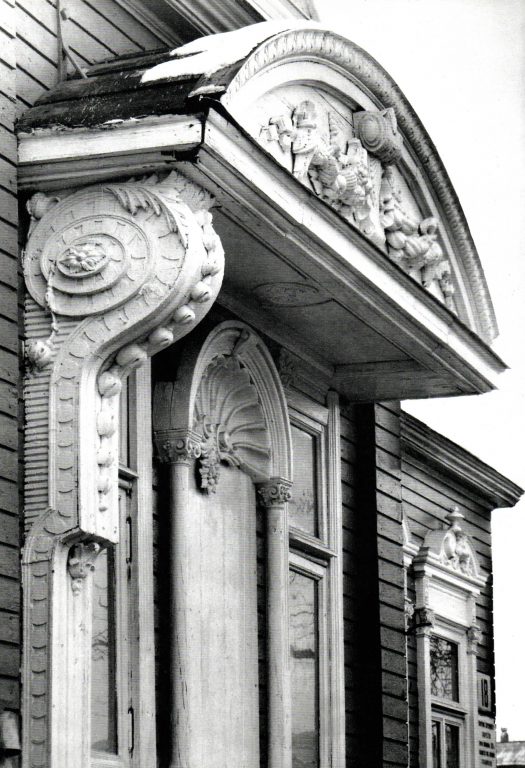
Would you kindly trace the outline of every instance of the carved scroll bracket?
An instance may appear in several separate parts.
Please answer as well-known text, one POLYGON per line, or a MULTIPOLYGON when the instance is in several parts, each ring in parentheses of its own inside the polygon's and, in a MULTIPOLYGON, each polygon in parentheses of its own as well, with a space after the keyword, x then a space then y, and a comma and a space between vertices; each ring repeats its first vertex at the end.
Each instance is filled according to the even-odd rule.
MULTIPOLYGON (((50 659, 54 649, 67 647, 66 622, 51 621, 51 589, 69 589, 67 572, 77 595, 101 545, 118 541, 118 437, 119 399, 122 380, 150 356, 188 333, 207 313, 220 290, 225 256, 212 224, 212 196, 175 171, 164 178, 152 177, 138 181, 101 184, 47 198, 40 193, 29 202, 32 224, 24 258, 27 346, 33 370, 25 379, 26 427, 26 526, 28 533, 24 553, 24 585, 26 604, 24 648, 25 726, 24 747, 28 766, 49 763, 48 722, 52 719, 54 732, 69 727, 61 702, 69 698, 67 674, 60 684, 49 690, 50 659), (86 537, 89 543, 76 544, 68 554, 68 567, 54 567, 54 558, 62 558, 68 541, 86 537), (40 648, 37 672, 30 655, 40 648)), ((53 765, 65 768, 70 758, 53 753, 53 765)), ((90 761, 87 754, 78 761, 90 761)))

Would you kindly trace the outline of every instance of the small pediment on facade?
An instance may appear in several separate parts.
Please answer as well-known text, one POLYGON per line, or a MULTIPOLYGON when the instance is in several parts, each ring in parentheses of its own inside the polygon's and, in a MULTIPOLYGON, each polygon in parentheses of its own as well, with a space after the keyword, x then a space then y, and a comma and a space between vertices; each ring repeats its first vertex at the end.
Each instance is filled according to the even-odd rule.
POLYGON ((442 528, 432 530, 427 533, 420 549, 414 560, 414 564, 420 569, 433 571, 437 570, 442 575, 448 574, 451 576, 481 585, 485 583, 487 577, 482 573, 479 563, 471 538, 463 529, 462 524, 464 517, 456 505, 447 516, 442 528))

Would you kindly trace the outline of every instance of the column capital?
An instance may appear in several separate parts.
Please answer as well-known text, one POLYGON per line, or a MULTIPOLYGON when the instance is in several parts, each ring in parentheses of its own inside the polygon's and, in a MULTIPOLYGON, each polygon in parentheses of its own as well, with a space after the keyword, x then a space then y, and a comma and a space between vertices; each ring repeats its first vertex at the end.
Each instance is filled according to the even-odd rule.
POLYGON ((202 437, 197 433, 191 430, 185 429, 173 429, 169 430, 155 431, 155 442, 159 459, 162 463, 173 464, 189 464, 194 460, 201 456, 202 446, 202 437))
POLYGON ((433 610, 425 606, 415 607, 412 618, 412 625, 417 635, 429 635, 433 629, 435 624, 435 614, 433 610))
POLYGON ((482 633, 480 627, 476 624, 472 624, 467 630, 467 654, 472 655, 477 655, 478 645, 482 639, 482 633))
POLYGON ((262 482, 257 485, 257 491, 259 500, 264 507, 268 508, 282 505, 290 501, 292 496, 291 492, 292 482, 283 478, 275 477, 262 482))

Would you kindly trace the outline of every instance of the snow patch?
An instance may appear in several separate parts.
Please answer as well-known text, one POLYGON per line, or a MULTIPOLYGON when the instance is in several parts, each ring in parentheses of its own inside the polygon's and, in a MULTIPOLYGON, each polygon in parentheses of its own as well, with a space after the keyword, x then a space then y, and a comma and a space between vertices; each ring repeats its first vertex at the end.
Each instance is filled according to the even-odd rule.
POLYGON ((317 22, 282 20, 254 24, 234 31, 205 36, 184 45, 172 51, 173 60, 156 65, 142 74, 141 83, 199 75, 208 76, 247 57, 253 49, 265 40, 282 32, 298 28, 309 28, 326 29, 317 22))

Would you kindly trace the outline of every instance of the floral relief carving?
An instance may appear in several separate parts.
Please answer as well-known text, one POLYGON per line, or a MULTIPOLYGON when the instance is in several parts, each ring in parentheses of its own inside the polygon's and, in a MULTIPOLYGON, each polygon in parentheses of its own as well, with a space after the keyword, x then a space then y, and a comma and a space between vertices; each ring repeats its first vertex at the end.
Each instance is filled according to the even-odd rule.
MULTIPOLYGON (((220 355, 209 364, 201 380, 197 394, 194 413, 194 430, 202 435, 202 440, 199 470, 201 488, 206 492, 215 492, 219 481, 221 463, 241 469, 255 479, 263 474, 271 454, 266 425, 257 391, 248 373, 237 356, 239 350, 235 347, 231 355, 220 355)), ((249 339, 240 338, 241 344, 249 343, 249 339)))
POLYGON ((321 120, 314 101, 304 100, 293 109, 290 115, 280 115, 270 118, 269 125, 262 127, 268 141, 277 141, 284 152, 292 152, 292 174, 302 183, 313 188, 314 192, 360 229, 365 234, 380 243, 384 240, 377 230, 373 214, 376 207, 374 199, 374 176, 371 170, 367 151, 357 137, 344 137, 338 120, 332 112, 327 113, 328 132, 324 132, 321 127, 321 120))
POLYGON ((410 274, 419 274, 423 286, 428 289, 435 283, 439 284, 445 305, 454 312, 454 290, 450 263, 444 254, 439 241, 439 221, 433 216, 415 216, 406 211, 402 192, 396 182, 393 167, 400 157, 402 150, 402 139, 397 127, 396 115, 392 107, 382 111, 364 111, 354 113, 353 136, 350 126, 346 127, 334 112, 327 110, 322 114, 313 100, 303 100, 287 114, 273 116, 260 131, 268 142, 277 142, 283 153, 292 155, 292 174, 302 183, 310 188, 379 247, 386 248, 389 258, 410 274))
POLYGON ((99 272, 103 268, 109 257, 107 252, 101 239, 94 239, 70 245, 58 259, 58 268, 66 275, 72 277, 81 278, 99 272))

